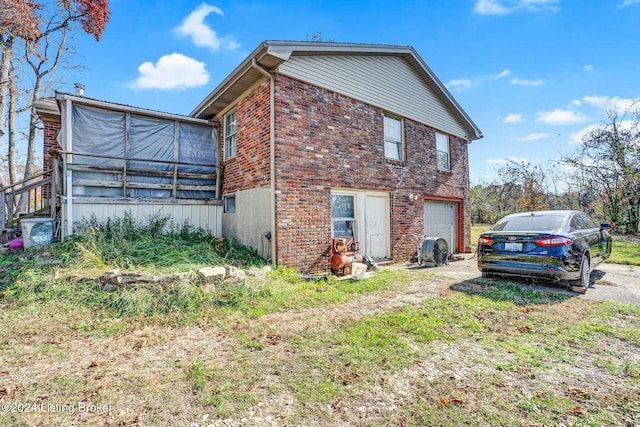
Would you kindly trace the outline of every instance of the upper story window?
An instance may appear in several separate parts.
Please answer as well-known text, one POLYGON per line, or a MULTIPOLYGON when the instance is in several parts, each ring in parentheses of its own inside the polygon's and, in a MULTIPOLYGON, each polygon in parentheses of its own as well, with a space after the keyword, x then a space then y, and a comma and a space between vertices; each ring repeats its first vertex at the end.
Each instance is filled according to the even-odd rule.
POLYGON ((224 121, 225 125, 224 134, 224 158, 227 159, 235 156, 236 152, 236 115, 237 111, 235 109, 226 115, 224 121))
POLYGON ((436 132, 436 148, 437 166, 438 170, 447 171, 451 170, 450 162, 449 141, 449 137, 447 134, 436 132))
POLYGON ((403 160, 403 154, 404 150, 403 146, 402 125, 402 120, 385 114, 384 117, 384 132, 385 154, 385 158, 396 160, 403 160))

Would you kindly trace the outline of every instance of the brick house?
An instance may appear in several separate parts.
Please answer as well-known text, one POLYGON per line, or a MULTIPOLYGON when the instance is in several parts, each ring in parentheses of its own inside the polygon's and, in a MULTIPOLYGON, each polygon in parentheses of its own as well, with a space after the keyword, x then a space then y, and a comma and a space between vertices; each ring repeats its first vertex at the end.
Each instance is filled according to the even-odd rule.
POLYGON ((332 237, 350 237, 360 242, 361 252, 377 260, 410 261, 423 235, 445 238, 451 252, 470 252, 470 192, 467 144, 482 137, 481 132, 412 47, 360 44, 264 41, 186 117, 89 99, 82 94, 57 94, 56 98, 40 100, 36 106, 45 127, 44 153, 45 169, 50 168, 49 148, 63 149, 64 192, 59 199, 62 235, 72 234, 78 219, 93 216, 100 220, 131 212, 141 219, 155 213, 171 216, 178 224, 184 220, 255 249, 265 258, 305 273, 328 271, 332 237), (112 147, 114 156, 105 159, 105 147, 112 147), (145 159, 160 161, 142 167, 145 159), (207 182, 195 179, 197 173, 206 178, 207 182))
POLYGON ((357 44, 266 41, 261 44, 216 88, 192 111, 191 116, 217 123, 220 143, 221 193, 223 201, 222 234, 257 249, 276 263, 293 267, 302 272, 327 271, 329 263, 331 239, 335 236, 351 236, 361 243, 361 251, 375 259, 405 261, 413 256, 422 234, 444 238, 453 252, 470 252, 470 193, 467 144, 482 137, 481 132, 412 47, 357 44))

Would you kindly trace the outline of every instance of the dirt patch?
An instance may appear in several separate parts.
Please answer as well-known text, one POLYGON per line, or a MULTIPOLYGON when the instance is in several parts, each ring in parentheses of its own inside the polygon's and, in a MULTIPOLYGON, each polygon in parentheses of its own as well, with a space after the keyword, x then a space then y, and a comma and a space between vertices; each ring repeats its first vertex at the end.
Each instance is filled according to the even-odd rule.
POLYGON ((434 298, 448 290, 451 284, 451 280, 443 277, 436 277, 432 279, 413 282, 397 290, 365 295, 350 302, 345 303, 270 314, 256 320, 236 323, 235 329, 243 331, 268 330, 277 330, 279 334, 285 337, 290 337, 298 334, 303 331, 314 331, 324 329, 334 324, 344 324, 364 317, 387 312, 408 305, 418 304, 428 298, 434 298))
MULTIPOLYGON (((561 400, 567 408, 564 420, 568 426, 584 419, 585 414, 598 414, 594 407, 627 405, 629 409, 615 410, 632 423, 638 421, 640 392, 636 384, 640 361, 635 342, 614 338, 594 338, 574 337, 576 353, 554 352, 556 334, 585 318, 589 306, 587 300, 519 308, 507 318, 490 311, 479 313, 476 320, 491 326, 483 336, 471 332, 460 337, 427 342, 411 341, 411 350, 418 355, 413 363, 398 369, 386 368, 366 373, 353 364, 335 361, 336 348, 305 345, 307 337, 329 335, 347 324, 456 293, 450 289, 461 281, 441 276, 400 285, 393 290, 363 295, 349 302, 275 313, 250 321, 241 316, 184 327, 156 325, 152 319, 140 326, 115 319, 95 318, 95 313, 82 308, 60 314, 55 307, 14 312, 4 316, 0 331, 0 401, 74 405, 75 413, 46 412, 0 414, 8 425, 116 425, 281 426, 296 425, 319 426, 422 425, 458 425, 472 422, 472 418, 458 418, 461 413, 475 414, 482 425, 491 420, 511 425, 526 425, 536 419, 535 409, 529 402, 561 400), (544 315, 540 324, 546 328, 542 341, 529 340, 509 342, 512 337, 535 336, 535 318, 544 315), (331 399, 305 400, 305 393, 322 396, 321 387, 327 387, 331 399), (80 402, 99 408, 107 405, 108 411, 78 412, 80 402), (522 408, 509 415, 500 402, 519 402, 522 408), (128 327, 108 337, 95 336, 97 330, 119 331, 119 321, 128 327), (201 367, 202 387, 193 379, 194 366, 201 367), (234 406, 226 406, 225 400, 234 401, 234 406), (100 328, 87 327, 99 323, 100 328)), ((478 292, 484 285, 472 280, 462 284, 478 292)), ((622 317, 611 325, 625 328, 631 320, 622 317)))

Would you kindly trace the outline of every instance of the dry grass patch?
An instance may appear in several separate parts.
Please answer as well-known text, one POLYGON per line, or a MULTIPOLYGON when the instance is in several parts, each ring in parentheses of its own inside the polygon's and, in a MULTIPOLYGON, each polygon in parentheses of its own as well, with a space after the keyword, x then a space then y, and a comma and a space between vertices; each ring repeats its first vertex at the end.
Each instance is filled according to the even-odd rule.
POLYGON ((259 425, 355 426, 482 425, 634 425, 640 422, 640 307, 575 299, 569 293, 543 291, 515 284, 478 280, 457 284, 423 270, 386 270, 362 281, 302 280, 288 269, 272 272, 267 278, 205 292, 196 287, 157 295, 138 288, 123 294, 103 292, 69 257, 68 264, 38 267, 26 261, 19 272, 7 267, 0 303, 0 404, 0 425, 22 426, 79 425, 128 425, 151 426, 178 425, 236 426, 259 425))

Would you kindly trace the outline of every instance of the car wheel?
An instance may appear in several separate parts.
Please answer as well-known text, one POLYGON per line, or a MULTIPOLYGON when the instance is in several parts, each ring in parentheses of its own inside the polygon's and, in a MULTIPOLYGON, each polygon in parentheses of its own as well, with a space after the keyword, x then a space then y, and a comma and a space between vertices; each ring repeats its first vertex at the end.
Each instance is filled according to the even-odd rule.
POLYGON ((587 254, 583 254, 580 270, 580 279, 576 282, 576 286, 583 287, 585 290, 589 288, 591 276, 590 278, 590 262, 589 258, 587 254))

